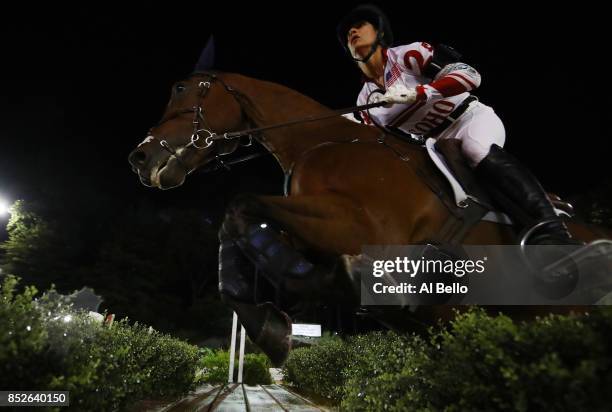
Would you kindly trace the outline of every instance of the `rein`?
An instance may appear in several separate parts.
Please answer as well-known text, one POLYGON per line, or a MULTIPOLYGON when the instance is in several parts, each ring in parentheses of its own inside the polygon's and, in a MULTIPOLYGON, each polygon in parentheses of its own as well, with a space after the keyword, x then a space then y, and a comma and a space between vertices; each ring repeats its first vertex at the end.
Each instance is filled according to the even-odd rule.
MULTIPOLYGON (((199 91, 198 104, 188 109, 179 110, 164 118, 155 126, 149 130, 149 135, 158 140, 161 146, 176 158, 189 174, 191 171, 182 160, 177 150, 164 139, 159 139, 152 134, 151 130, 183 114, 193 113, 193 131, 189 143, 183 147, 181 151, 188 149, 203 150, 208 148, 218 140, 234 140, 248 135, 249 140, 245 146, 250 146, 252 142, 252 135, 266 131, 293 126, 294 125, 324 120, 332 118, 362 110, 367 110, 387 104, 386 102, 373 103, 336 110, 324 115, 311 116, 282 123, 261 127, 249 128, 234 132, 216 133, 210 127, 204 116, 203 102, 214 81, 219 81, 225 89, 229 93, 236 99, 243 113, 245 112, 237 91, 226 83, 214 73, 195 73, 206 75, 208 80, 198 82, 199 91)), ((229 161, 223 162, 221 158, 224 154, 216 155, 216 160, 220 163, 215 169, 222 167, 229 169, 228 165, 235 164, 261 156, 266 153, 256 153, 229 161)))

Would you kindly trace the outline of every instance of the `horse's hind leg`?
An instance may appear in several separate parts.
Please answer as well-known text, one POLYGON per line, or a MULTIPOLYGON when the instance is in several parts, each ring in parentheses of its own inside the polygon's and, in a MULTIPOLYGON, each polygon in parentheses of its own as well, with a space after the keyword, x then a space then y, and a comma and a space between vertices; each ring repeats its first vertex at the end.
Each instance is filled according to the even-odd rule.
POLYGON ((254 282, 252 270, 252 265, 223 228, 219 233, 220 244, 219 255, 219 289, 222 300, 235 311, 251 340, 262 349, 275 365, 281 365, 287 357, 290 347, 291 322, 288 316, 277 308, 271 303, 256 304, 254 297, 254 282))

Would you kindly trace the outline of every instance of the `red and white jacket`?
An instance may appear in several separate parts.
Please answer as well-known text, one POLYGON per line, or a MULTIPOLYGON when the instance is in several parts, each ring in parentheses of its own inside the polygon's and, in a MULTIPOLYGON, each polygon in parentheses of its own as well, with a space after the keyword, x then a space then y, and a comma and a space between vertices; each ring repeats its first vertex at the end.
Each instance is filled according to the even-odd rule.
MULTIPOLYGON (((403 82, 407 88, 416 88, 417 94, 417 101, 412 104, 395 104, 390 107, 380 107, 369 110, 369 115, 364 111, 360 113, 366 124, 372 124, 371 115, 377 123, 383 125, 394 124, 404 132, 420 135, 425 134, 443 121, 463 100, 469 96, 469 92, 479 86, 481 81, 480 74, 474 69, 465 63, 455 63, 447 65, 437 74, 435 79, 428 78, 423 73, 433 57, 434 49, 430 44, 419 42, 382 50, 385 64, 384 74, 385 90, 397 82, 403 82)), ((366 104, 369 94, 379 88, 372 80, 366 80, 356 102, 359 106, 366 104)))

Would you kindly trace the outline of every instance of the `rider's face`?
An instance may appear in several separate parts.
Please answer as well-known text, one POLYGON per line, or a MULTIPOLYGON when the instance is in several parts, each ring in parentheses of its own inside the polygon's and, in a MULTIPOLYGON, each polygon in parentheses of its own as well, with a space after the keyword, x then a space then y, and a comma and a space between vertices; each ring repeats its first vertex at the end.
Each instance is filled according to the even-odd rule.
POLYGON ((366 21, 362 21, 354 24, 349 30, 347 34, 347 44, 352 56, 355 58, 362 58, 367 55, 370 50, 371 45, 376 41, 377 32, 374 26, 370 23, 366 21))

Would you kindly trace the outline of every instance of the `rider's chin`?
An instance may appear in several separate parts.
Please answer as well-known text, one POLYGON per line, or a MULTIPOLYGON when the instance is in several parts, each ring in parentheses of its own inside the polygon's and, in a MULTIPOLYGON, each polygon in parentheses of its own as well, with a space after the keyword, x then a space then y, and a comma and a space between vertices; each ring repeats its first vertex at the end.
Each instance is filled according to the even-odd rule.
POLYGON ((168 162, 157 174, 158 187, 164 190, 173 188, 181 185, 185 182, 186 173, 183 167, 182 168, 175 158, 170 158, 168 162))
POLYGON ((371 45, 364 42, 360 39, 359 39, 355 45, 354 51, 353 53, 353 57, 359 59, 364 59, 370 51, 371 45))

